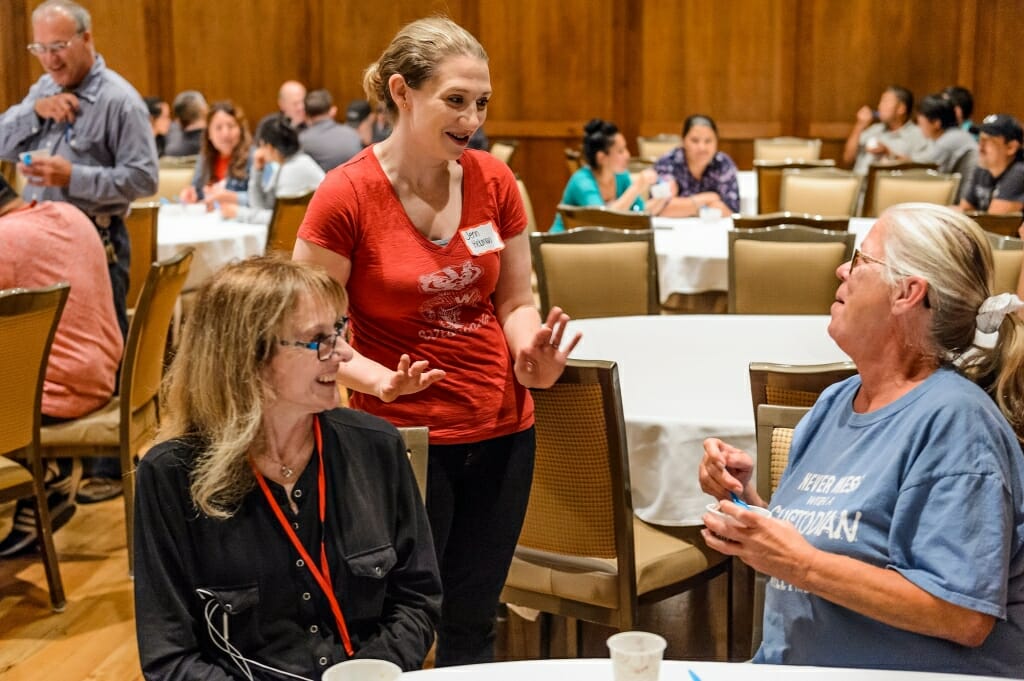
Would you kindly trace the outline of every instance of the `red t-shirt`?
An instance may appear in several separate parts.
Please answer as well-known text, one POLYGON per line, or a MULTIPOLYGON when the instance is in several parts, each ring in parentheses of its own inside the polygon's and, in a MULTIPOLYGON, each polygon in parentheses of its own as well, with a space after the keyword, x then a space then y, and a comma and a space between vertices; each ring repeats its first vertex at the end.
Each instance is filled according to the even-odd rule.
POLYGON ((515 380, 510 353, 492 301, 501 266, 501 250, 474 255, 463 236, 464 231, 489 224, 503 241, 523 232, 527 222, 515 179, 507 165, 485 152, 466 150, 459 161, 463 169, 463 203, 459 231, 445 247, 432 243, 413 226, 371 147, 328 174, 310 203, 298 237, 332 251, 352 261, 348 285, 354 349, 389 368, 395 367, 402 352, 447 372, 446 378, 425 390, 385 404, 375 397, 356 393, 351 404, 401 426, 427 425, 432 443, 445 444, 470 443, 518 432, 533 425, 533 405, 528 391, 515 380))
POLYGON ((92 412, 107 403, 115 387, 115 376, 122 356, 123 342, 115 313, 105 252, 95 227, 82 212, 70 204, 61 202, 44 202, 35 206, 9 213, 0 219, 0 289, 17 287, 38 288, 65 281, 70 283, 71 287, 53 342, 46 371, 41 413, 58 418, 76 418, 92 412))

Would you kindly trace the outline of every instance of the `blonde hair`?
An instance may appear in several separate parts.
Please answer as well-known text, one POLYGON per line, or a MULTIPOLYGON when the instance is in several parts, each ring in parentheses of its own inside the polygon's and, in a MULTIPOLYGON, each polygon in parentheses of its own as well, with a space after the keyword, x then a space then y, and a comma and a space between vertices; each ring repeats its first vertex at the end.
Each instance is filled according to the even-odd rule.
POLYGON ((231 517, 255 483, 248 461, 249 453, 263 446, 263 406, 273 394, 272 387, 264 380, 263 371, 277 350, 279 334, 302 297, 308 296, 341 315, 347 304, 344 289, 323 270, 307 263, 294 262, 278 255, 254 258, 226 266, 202 285, 185 328, 180 346, 164 381, 160 439, 190 438, 201 447, 191 478, 190 492, 195 506, 207 516, 224 519, 231 517))
POLYGON ((1024 333, 1021 319, 1015 314, 1006 315, 1000 327, 996 346, 990 349, 975 346, 976 317, 981 304, 992 294, 994 265, 990 246, 984 231, 972 220, 957 211, 934 204, 909 203, 888 208, 880 218, 888 227, 884 246, 887 278, 893 284, 903 275, 921 276, 928 281, 928 303, 931 308, 931 324, 927 342, 939 363, 954 364, 968 377, 988 389, 1020 439, 1024 442, 1024 333))
POLYGON ((368 99, 373 103, 383 102, 392 116, 397 116, 399 110, 391 96, 388 83, 391 75, 400 74, 411 89, 418 89, 433 76, 439 65, 448 56, 472 56, 487 62, 487 54, 475 37, 459 25, 445 17, 431 17, 418 20, 408 24, 399 31, 377 61, 366 68, 363 77, 363 86, 368 99))

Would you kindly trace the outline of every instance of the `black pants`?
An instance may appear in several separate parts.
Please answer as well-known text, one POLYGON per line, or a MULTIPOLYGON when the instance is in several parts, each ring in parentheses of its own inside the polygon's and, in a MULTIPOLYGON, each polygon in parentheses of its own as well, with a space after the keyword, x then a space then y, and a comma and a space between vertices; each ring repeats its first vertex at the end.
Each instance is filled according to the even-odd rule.
POLYGON ((436 657, 436 667, 491 662, 494 656, 495 612, 522 525, 531 487, 535 448, 535 429, 468 445, 430 445, 427 506, 444 591, 436 657))

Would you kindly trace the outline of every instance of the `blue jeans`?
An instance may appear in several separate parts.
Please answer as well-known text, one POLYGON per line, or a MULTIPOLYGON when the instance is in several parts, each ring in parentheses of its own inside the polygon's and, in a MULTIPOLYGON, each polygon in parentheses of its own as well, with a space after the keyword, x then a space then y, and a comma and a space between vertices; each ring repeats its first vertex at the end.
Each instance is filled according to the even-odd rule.
POLYGON ((535 450, 535 433, 533 427, 518 433, 468 445, 430 445, 426 507, 431 526, 443 587, 443 598, 436 656, 436 667, 491 662, 494 656, 495 612, 524 519, 532 479, 535 450))

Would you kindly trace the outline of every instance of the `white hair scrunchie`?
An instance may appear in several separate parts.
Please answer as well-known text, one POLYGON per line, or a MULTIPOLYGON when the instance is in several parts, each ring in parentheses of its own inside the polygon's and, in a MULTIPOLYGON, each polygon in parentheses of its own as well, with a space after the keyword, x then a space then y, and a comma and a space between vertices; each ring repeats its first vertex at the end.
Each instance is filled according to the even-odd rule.
POLYGON ((991 349, 995 347, 998 337, 998 330, 1005 316, 1024 308, 1024 302, 1015 294, 1007 292, 988 297, 980 306, 976 319, 976 330, 973 344, 982 348, 991 349))

